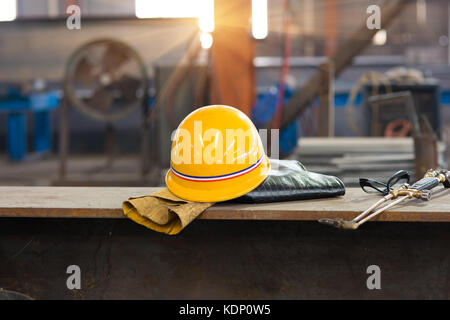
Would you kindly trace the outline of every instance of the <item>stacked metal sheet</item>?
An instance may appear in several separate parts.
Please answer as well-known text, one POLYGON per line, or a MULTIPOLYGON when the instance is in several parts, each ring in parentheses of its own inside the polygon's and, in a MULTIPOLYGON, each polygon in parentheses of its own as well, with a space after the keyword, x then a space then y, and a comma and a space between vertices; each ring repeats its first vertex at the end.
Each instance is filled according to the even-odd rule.
MULTIPOLYGON (((300 138, 295 152, 288 158, 298 160, 304 164, 308 170, 320 173, 335 175, 342 179, 347 186, 353 186, 357 185, 360 177, 372 178, 386 181, 392 174, 401 169, 408 170, 414 177, 414 142, 412 138, 358 138, 344 137, 342 138, 300 138)), ((447 168, 444 157, 445 151, 445 143, 438 143, 439 163, 442 168, 447 168)))

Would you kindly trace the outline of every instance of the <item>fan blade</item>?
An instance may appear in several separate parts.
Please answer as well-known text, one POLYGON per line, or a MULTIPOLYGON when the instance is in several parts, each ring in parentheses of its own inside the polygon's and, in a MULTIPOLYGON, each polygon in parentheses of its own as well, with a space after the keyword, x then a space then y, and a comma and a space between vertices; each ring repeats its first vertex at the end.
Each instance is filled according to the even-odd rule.
POLYGON ((117 69, 125 62, 131 58, 128 53, 128 49, 117 44, 112 43, 107 45, 102 58, 102 72, 112 72, 117 69))
POLYGON ((90 87, 91 86, 96 82, 96 78, 93 74, 93 67, 92 65, 86 57, 83 57, 77 64, 74 71, 74 79, 75 83, 80 84, 86 87, 90 87))

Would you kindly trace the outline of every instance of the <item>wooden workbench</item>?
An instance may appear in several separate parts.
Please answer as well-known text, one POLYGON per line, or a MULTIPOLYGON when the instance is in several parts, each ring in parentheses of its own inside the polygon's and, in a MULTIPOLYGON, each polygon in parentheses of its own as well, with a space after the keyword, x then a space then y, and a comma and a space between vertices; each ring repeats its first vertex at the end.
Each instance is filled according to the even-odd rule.
MULTIPOLYGON (((40 217, 63 218, 124 218, 121 206, 123 201, 131 197, 141 196, 152 193, 159 188, 111 187, 5 187, 0 187, 0 217, 40 217)), ((217 204, 203 213, 198 219, 239 220, 317 220, 321 218, 333 218, 338 217, 348 219, 352 218, 378 200, 379 196, 366 194, 360 189, 350 188, 344 197, 263 204, 217 204)), ((379 216, 374 220, 383 221, 450 222, 450 191, 442 188, 435 188, 432 201, 410 200, 379 216)))

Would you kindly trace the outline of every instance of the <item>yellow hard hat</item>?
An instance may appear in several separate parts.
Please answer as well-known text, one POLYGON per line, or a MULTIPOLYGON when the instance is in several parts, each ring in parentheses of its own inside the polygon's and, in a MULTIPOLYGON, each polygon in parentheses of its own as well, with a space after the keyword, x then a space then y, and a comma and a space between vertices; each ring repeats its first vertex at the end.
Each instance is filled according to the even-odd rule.
POLYGON ((212 105, 197 109, 191 113, 181 122, 174 134, 171 153, 171 166, 166 176, 166 185, 171 192, 179 197, 190 201, 203 202, 216 202, 228 200, 241 196, 256 188, 268 176, 270 165, 257 130, 249 118, 242 112, 235 108, 221 105, 212 105))

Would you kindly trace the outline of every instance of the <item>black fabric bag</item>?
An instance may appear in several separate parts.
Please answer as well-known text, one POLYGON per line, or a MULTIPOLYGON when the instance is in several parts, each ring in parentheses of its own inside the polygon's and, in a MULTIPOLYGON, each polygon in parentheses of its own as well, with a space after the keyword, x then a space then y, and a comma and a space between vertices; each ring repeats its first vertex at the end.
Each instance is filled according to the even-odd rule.
POLYGON ((245 203, 261 203, 311 199, 340 196, 345 194, 345 185, 339 178, 332 176, 309 172, 299 161, 293 160, 277 160, 271 159, 270 161, 272 168, 267 178, 255 189, 241 197, 231 200, 232 202, 245 203))

